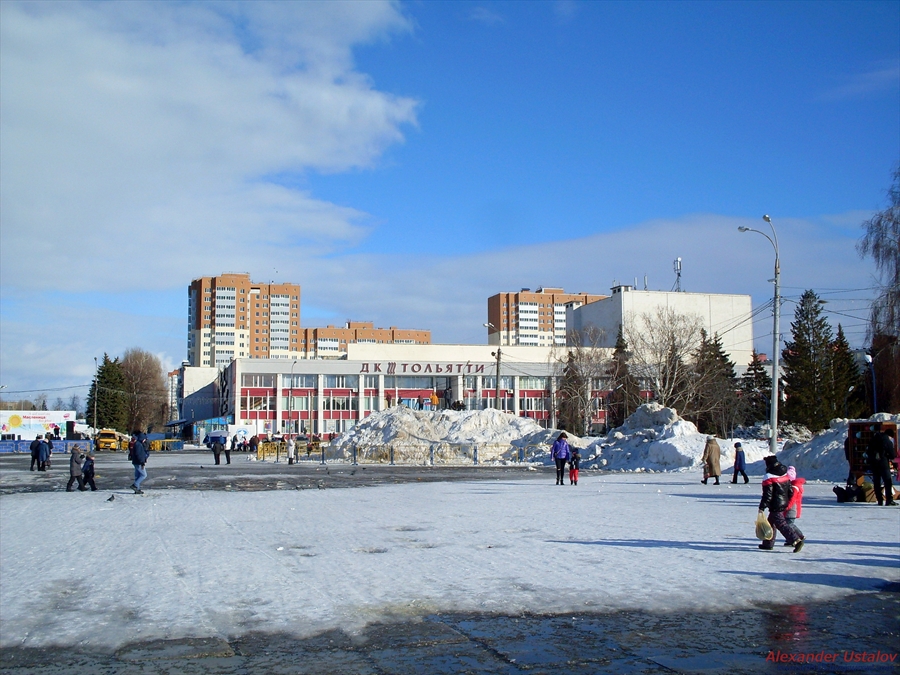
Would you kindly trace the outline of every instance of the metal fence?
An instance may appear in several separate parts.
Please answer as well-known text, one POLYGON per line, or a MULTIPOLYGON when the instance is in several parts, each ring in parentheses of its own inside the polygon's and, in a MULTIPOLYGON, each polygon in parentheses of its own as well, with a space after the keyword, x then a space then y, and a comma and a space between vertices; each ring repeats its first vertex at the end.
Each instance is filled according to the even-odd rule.
MULTIPOLYGON (((316 443, 306 446, 300 445, 295 457, 296 462, 325 464, 332 463, 437 466, 442 465, 474 465, 501 462, 529 463, 535 461, 536 457, 547 453, 549 445, 516 446, 508 443, 428 443, 394 442, 383 444, 376 444, 345 447, 329 443, 316 443)), ((262 442, 257 448, 257 459, 261 461, 287 461, 287 447, 285 442, 262 442)))
MULTIPOLYGON (((80 451, 84 452, 92 448, 92 442, 88 440, 71 441, 55 440, 53 443, 53 453, 68 453, 77 446, 80 451)), ((22 441, 0 441, 0 453, 26 453, 30 455, 30 446, 33 440, 24 440, 22 441)))

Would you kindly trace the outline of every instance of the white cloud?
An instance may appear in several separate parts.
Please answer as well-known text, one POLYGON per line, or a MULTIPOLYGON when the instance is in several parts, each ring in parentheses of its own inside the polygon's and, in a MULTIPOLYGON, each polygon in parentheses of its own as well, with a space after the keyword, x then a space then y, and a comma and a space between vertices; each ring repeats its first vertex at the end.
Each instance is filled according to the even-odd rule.
POLYGON ((892 91, 896 92, 900 86, 900 62, 893 62, 878 67, 868 72, 856 74, 850 78, 844 84, 834 87, 823 93, 822 100, 842 100, 861 97, 877 93, 892 91))
POLYGON ((372 167, 387 146, 403 141, 402 128, 416 122, 416 101, 376 91, 366 77, 353 70, 351 47, 409 29, 408 23, 393 3, 256 3, 176 5, 167 3, 31 4, 3 3, 0 70, 3 83, 3 115, 0 124, 0 170, 4 176, 0 205, 3 215, 2 278, 4 286, 89 289, 130 288, 167 285, 162 274, 195 275, 198 254, 217 260, 216 269, 249 267, 285 258, 285 242, 308 244, 313 255, 359 239, 364 233, 364 214, 318 200, 306 192, 273 184, 270 175, 372 167), (159 274, 152 281, 123 273, 123 260, 151 260, 159 274), (243 239, 262 243, 240 251, 232 243, 243 239), (41 274, 32 274, 37 260, 43 261, 41 274), (90 274, 84 274, 85 258, 90 257, 90 274))
POLYGON ((496 12, 483 6, 476 6, 469 12, 469 19, 487 25, 493 25, 504 22, 503 16, 496 12))
POLYGON ((578 11, 578 4, 573 0, 556 0, 553 4, 554 13, 558 21, 562 23, 566 23, 574 19, 578 11))

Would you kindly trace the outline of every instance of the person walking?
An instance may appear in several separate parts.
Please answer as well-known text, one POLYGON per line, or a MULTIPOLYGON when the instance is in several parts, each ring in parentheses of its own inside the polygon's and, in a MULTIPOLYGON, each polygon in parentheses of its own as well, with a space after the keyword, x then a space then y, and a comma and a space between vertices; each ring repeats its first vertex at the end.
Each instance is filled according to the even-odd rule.
POLYGON ((88 451, 82 467, 84 485, 89 485, 91 491, 98 491, 95 482, 95 457, 93 451, 88 451))
POLYGON ((565 468, 571 453, 567 440, 568 436, 565 432, 561 432, 551 449, 551 455, 555 462, 556 466, 556 485, 564 485, 565 468))
POLYGON ((746 464, 745 453, 740 442, 736 442, 734 445, 735 451, 735 456, 733 472, 732 485, 737 483, 738 474, 742 474, 745 485, 750 481, 746 473, 746 464))
POLYGON ((296 443, 292 435, 288 437, 287 445, 288 461, 289 465, 293 465, 295 457, 296 449, 296 443))
POLYGON ((792 496, 791 484, 787 468, 777 460, 776 455, 771 455, 764 458, 766 466, 766 472, 762 485, 763 489, 762 498, 759 504, 759 512, 769 511, 767 519, 773 529, 772 538, 763 541, 758 548, 765 550, 773 550, 775 538, 774 530, 777 529, 793 547, 793 552, 798 553, 804 545, 804 536, 797 526, 788 523, 785 515, 792 496))
POLYGON ((569 462, 569 473, 570 485, 577 485, 580 466, 580 462, 581 456, 577 448, 571 448, 571 456, 569 462))
POLYGON ((40 444, 42 439, 42 435, 38 434, 35 439, 31 442, 30 446, 31 458, 31 462, 30 471, 34 471, 37 464, 39 467, 39 452, 40 444))
POLYGON ((706 485, 708 480, 711 476, 715 478, 715 485, 719 485, 720 469, 720 447, 713 436, 708 436, 702 457, 704 471, 702 483, 706 485))
POLYGON ((131 486, 135 494, 144 494, 140 487, 142 482, 147 478, 147 472, 145 466, 149 456, 146 443, 145 437, 142 433, 135 431, 132 436, 132 444, 130 444, 129 458, 134 468, 134 481, 131 486))
POLYGON ((221 440, 221 437, 216 437, 212 445, 212 449, 214 456, 214 465, 220 465, 220 456, 224 449, 224 446, 221 440))
POLYGON ((891 475, 891 464, 897 455, 892 438, 879 428, 872 436, 867 447, 868 462, 872 475, 875 494, 878 505, 893 506, 897 504, 893 499, 893 487, 891 475))
POLYGON ((74 446, 70 454, 70 478, 66 487, 67 492, 74 491, 73 484, 77 481, 79 491, 85 491, 84 481, 82 475, 82 466, 86 456, 82 454, 79 446, 74 446))
POLYGON ((50 448, 47 442, 42 437, 38 445, 38 471, 42 471, 46 472, 50 461, 50 448))

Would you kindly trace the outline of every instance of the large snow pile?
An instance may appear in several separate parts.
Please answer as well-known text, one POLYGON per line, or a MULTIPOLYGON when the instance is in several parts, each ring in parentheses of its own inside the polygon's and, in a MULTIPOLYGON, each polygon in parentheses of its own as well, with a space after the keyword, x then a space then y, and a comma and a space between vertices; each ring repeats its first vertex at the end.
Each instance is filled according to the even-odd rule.
MULTIPOLYGON (((843 445, 848 433, 849 419, 836 419, 831 421, 830 428, 816 434, 807 442, 800 444, 786 444, 784 450, 778 455, 782 464, 795 466, 799 474, 808 479, 816 479, 842 483, 846 480, 849 469, 844 453, 843 445)), ((892 422, 900 424, 900 415, 892 415, 885 413, 878 413, 868 419, 874 422, 892 422)))
POLYGON ((479 461, 495 461, 514 458, 519 447, 542 442, 552 431, 543 429, 533 419, 515 416, 492 409, 473 411, 415 411, 403 405, 372 414, 331 443, 333 448, 348 455, 355 449, 363 458, 377 459, 392 449, 403 454, 404 460, 427 462, 434 452, 436 462, 471 456, 472 449, 478 447, 479 461))

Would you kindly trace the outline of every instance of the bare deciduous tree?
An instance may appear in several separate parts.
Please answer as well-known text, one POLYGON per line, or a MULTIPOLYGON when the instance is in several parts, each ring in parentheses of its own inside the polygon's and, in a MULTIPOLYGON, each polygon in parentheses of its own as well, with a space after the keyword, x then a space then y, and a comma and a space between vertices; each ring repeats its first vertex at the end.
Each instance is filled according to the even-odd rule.
POLYGON ((164 411, 166 398, 166 383, 164 371, 159 358, 140 348, 132 348, 125 352, 121 361, 121 369, 124 374, 128 425, 128 430, 143 430, 155 424, 165 423, 165 416, 160 412, 164 411))
POLYGON ((640 314, 624 326, 624 336, 631 350, 631 365, 632 374, 645 381, 650 383, 657 401, 662 405, 674 408, 683 414, 700 385, 691 366, 695 351, 700 343, 702 322, 699 316, 678 314, 670 308, 658 307, 654 312, 640 314))

